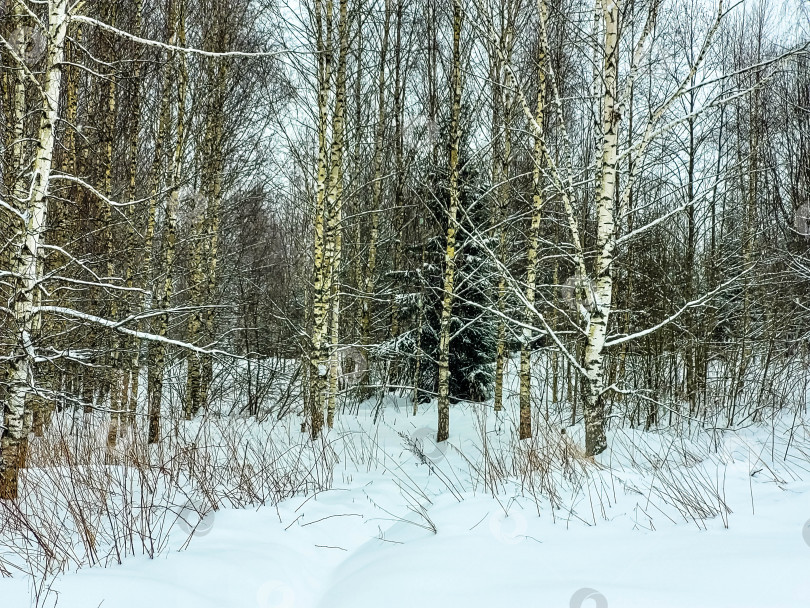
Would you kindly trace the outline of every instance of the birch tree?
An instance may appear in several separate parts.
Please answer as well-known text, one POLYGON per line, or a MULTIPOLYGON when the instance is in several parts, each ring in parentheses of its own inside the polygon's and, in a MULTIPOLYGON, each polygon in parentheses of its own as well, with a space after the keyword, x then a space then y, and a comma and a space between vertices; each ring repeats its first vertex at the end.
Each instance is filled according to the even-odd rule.
MULTIPOLYGON (((169 79, 164 82, 167 88, 163 95, 169 95, 168 86, 173 85, 177 87, 175 131, 174 147, 167 173, 168 187, 162 248, 163 250, 161 267, 164 278, 158 286, 156 300, 160 310, 169 311, 173 290, 173 272, 176 250, 176 227, 185 136, 186 89, 188 77, 186 67, 186 58, 184 54, 171 54, 169 63, 176 66, 176 83, 169 79)), ((163 341, 149 343, 149 443, 157 443, 160 438, 160 425, 167 346, 163 341)), ((181 47, 185 45, 185 0, 168 0, 167 22, 170 42, 176 40, 181 47)), ((169 318, 168 312, 164 312, 158 316, 156 334, 161 337, 167 337, 169 318)), ((167 75, 175 76, 175 72, 167 72, 167 75)))
MULTIPOLYGON (((532 202, 529 235, 526 258, 526 286, 525 295, 527 304, 526 311, 527 321, 531 323, 532 309, 535 304, 535 293, 537 288, 538 254, 540 231, 544 202, 542 173, 543 163, 543 135, 546 92, 545 73, 546 50, 547 42, 545 32, 547 16, 547 8, 545 0, 539 0, 538 4, 539 16, 537 62, 537 96, 534 117, 535 130, 532 163, 532 202)), ((531 438, 531 381, 532 333, 529 328, 523 328, 520 355, 520 385, 519 402, 520 412, 519 439, 531 438)))
POLYGON ((4 364, 9 389, 4 412, 4 431, 0 447, 0 499, 16 499, 18 492, 19 470, 25 459, 26 441, 24 423, 26 399, 36 374, 35 358, 31 338, 39 321, 34 306, 40 286, 40 261, 42 236, 47 226, 47 199, 54 152, 56 123, 58 119, 63 70, 64 49, 68 23, 68 0, 50 0, 48 4, 47 58, 42 88, 38 92, 41 105, 36 151, 26 199, 20 202, 23 210, 18 217, 20 225, 16 241, 11 273, 14 281, 14 301, 10 311, 16 337, 16 347, 4 364))
MULTIPOLYGON (((503 61, 511 63, 514 40, 515 14, 519 9, 519 4, 510 2, 499 6, 495 16, 498 21, 497 30, 495 24, 490 25, 496 34, 489 44, 490 77, 492 90, 492 123, 491 127, 492 157, 491 179, 494 197, 493 229, 497 235, 499 259, 505 261, 507 233, 507 211, 511 194, 512 132, 513 111, 512 96, 504 81, 503 61)), ((494 401, 494 411, 499 412, 503 407, 503 388, 506 362, 508 358, 506 338, 506 323, 503 315, 506 302, 506 285, 503 273, 498 273, 497 298, 498 317, 494 401)))
POLYGON ((462 87, 460 39, 462 26, 463 12, 460 0, 453 0, 453 23, 451 83, 451 104, 449 138, 449 185, 448 226, 445 239, 444 280, 440 323, 438 373, 438 421, 437 442, 446 441, 449 435, 449 383, 450 323, 452 312, 454 292, 456 245, 456 236, 458 228, 459 198, 459 166, 460 122, 462 87))
MULTIPOLYGON (((511 287, 531 312, 532 323, 549 336, 581 376, 586 430, 585 453, 592 457, 606 448, 605 424, 607 393, 621 389, 606 380, 606 356, 608 349, 649 335, 672 323, 692 308, 699 306, 732 283, 727 282, 702 295, 696 295, 658 324, 629 334, 610 335, 610 319, 614 304, 614 271, 616 251, 686 208, 682 206, 622 235, 616 220, 617 212, 623 216, 652 142, 690 118, 729 101, 722 93, 711 98, 687 118, 671 118, 670 110, 674 103, 689 92, 690 84, 702 66, 726 11, 721 1, 686 72, 678 77, 675 87, 659 96, 652 104, 649 115, 639 129, 628 134, 628 144, 622 149, 619 144, 619 133, 633 85, 642 69, 652 75, 647 58, 654 43, 660 3, 654 1, 647 6, 643 29, 625 46, 630 49, 626 60, 621 59, 624 8, 621 2, 606 1, 597 4, 594 21, 595 41, 599 59, 596 82, 599 93, 598 149, 593 169, 593 188, 587 195, 592 202, 594 228, 593 253, 588 252, 580 227, 582 219, 575 205, 578 187, 574 185, 572 154, 574 145, 566 126, 563 101, 554 74, 550 81, 551 100, 563 137, 562 156, 552 155, 551 140, 527 100, 512 64, 505 64, 509 86, 514 88, 542 158, 543 173, 561 200, 568 229, 577 291, 582 290, 576 299, 588 305, 580 307, 578 318, 583 323, 584 351, 581 360, 568 350, 542 310, 512 281, 511 287), (629 170, 623 184, 618 184, 618 174, 625 163, 629 170), (626 61, 626 73, 620 73, 621 61, 626 61)), ((548 34, 541 18, 540 34, 544 39, 543 48, 548 49, 548 34)), ((752 89, 742 89, 734 98, 747 94, 752 89)))
POLYGON ((333 294, 332 282, 339 280, 336 275, 340 265, 342 221, 341 217, 342 193, 346 70, 349 34, 347 0, 339 0, 337 84, 334 97, 334 109, 331 115, 331 143, 328 138, 330 118, 329 103, 331 87, 333 54, 331 49, 335 17, 333 0, 326 0, 325 8, 321 0, 316 0, 314 8, 317 54, 318 118, 318 154, 315 196, 314 231, 313 307, 310 364, 310 404, 309 421, 311 438, 316 439, 320 433, 323 423, 331 366, 328 339, 334 335, 329 332, 330 313, 339 315, 339 298, 337 292, 333 294))
MULTIPOLYGON (((202 153, 204 171, 203 176, 202 193, 206 207, 199 211, 199 218, 195 230, 198 236, 193 248, 191 278, 192 283, 191 304, 199 307, 189 316, 188 342, 196 344, 202 331, 209 341, 214 338, 214 298, 216 286, 219 249, 219 228, 222 200, 224 130, 228 77, 230 67, 227 59, 206 65, 206 75, 210 84, 209 99, 206 109, 204 143, 202 153)), ((190 419, 206 404, 213 373, 213 361, 210 355, 189 353, 188 358, 185 416, 190 419)), ((228 49, 230 34, 224 14, 226 7, 217 2, 214 22, 207 36, 207 45, 212 52, 223 52, 228 49)))
POLYGON ((382 204, 383 180, 383 154, 386 114, 386 65, 389 42, 389 37, 391 13, 391 0, 385 0, 385 9, 381 44, 380 48, 377 87, 377 120, 374 136, 372 191, 371 224, 368 245, 368 258, 362 303, 361 326, 361 344, 367 347, 370 343, 372 307, 375 294, 375 279, 379 233, 380 215, 382 204))
POLYGON ((349 42, 349 31, 348 4, 347 0, 341 0, 339 7, 340 20, 338 29, 339 51, 334 114, 332 128, 331 164, 327 197, 327 205, 329 209, 329 219, 327 229, 326 253, 329 263, 328 273, 329 299, 331 306, 331 314, 329 325, 331 343, 329 367, 329 385, 327 423, 331 429, 334 422, 338 367, 337 351, 339 342, 340 320, 340 297, 342 254, 344 178, 343 156, 345 143, 346 70, 349 42))

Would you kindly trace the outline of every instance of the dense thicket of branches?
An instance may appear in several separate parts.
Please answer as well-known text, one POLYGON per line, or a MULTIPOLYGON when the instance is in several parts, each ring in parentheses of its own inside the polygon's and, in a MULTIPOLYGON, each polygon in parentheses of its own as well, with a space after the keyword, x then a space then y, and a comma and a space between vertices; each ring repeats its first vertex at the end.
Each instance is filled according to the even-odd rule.
MULTIPOLYGON (((293 6, 268 0, 6 0, 2 15, 2 153, 0 160, 0 399, 3 415, 0 498, 14 497, 29 438, 42 432, 54 409, 98 413, 110 422, 108 445, 142 430, 151 443, 160 442, 168 390, 178 397, 188 419, 217 402, 217 372, 234 358, 294 361, 299 392, 294 409, 314 438, 348 402, 393 389, 417 403, 442 399, 494 400, 496 411, 512 394, 503 382, 504 369, 520 369, 520 437, 531 436, 531 417, 539 412, 567 424, 585 417, 588 455, 604 450, 604 433, 611 425, 659 425, 685 418, 723 426, 773 415, 796 397, 769 384, 774 368, 807 361, 810 320, 810 27, 803 7, 760 0, 730 6, 681 0, 475 0, 307 0, 293 6), (185 382, 167 386, 167 369, 179 365, 185 382), (533 380, 539 367, 550 371, 545 385, 533 380)), ((248 401, 234 406, 254 416, 264 408, 266 375, 247 373, 248 401)))

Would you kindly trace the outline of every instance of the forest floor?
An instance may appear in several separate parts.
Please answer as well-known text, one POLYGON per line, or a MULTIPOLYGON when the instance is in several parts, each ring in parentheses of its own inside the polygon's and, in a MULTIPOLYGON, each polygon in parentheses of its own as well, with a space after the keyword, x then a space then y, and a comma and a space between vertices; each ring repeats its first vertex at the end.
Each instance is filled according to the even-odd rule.
MULTIPOLYGON (((730 434, 692 427, 656 432, 627 429, 610 434, 610 449, 592 462, 576 454, 582 428, 549 425, 539 430, 544 439, 514 456, 513 430, 516 412, 508 410, 499 422, 491 411, 485 418, 481 406, 463 404, 452 407, 450 443, 435 447, 435 404, 424 405, 415 417, 403 401, 390 397, 375 425, 372 406, 342 415, 327 437, 337 456, 332 489, 254 509, 221 509, 205 517, 189 539, 188 527, 172 529, 168 545, 155 559, 128 557, 122 565, 86 568, 60 575, 53 583, 49 603, 62 608, 490 608, 497 607, 697 608, 810 606, 810 443, 808 425, 792 417, 730 434)), ((0 607, 29 607, 30 579, 0 578, 0 607)))

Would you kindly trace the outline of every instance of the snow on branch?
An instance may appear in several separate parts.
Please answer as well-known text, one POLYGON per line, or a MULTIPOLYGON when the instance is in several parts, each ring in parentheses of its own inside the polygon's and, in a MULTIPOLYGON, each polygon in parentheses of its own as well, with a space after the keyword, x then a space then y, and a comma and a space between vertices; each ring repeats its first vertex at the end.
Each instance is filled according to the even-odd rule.
POLYGON ((190 47, 182 47, 165 43, 150 39, 140 37, 114 27, 104 22, 82 15, 75 15, 70 18, 75 21, 95 26, 137 43, 145 45, 158 47, 169 51, 187 54, 192 54, 214 58, 237 57, 253 58, 266 57, 272 57, 295 52, 290 50, 286 50, 266 52, 254 52, 232 51, 217 52, 207 51, 190 47))
POLYGON ((751 266, 739 274, 727 281, 723 283, 713 290, 696 299, 685 304, 676 312, 659 323, 649 328, 638 332, 607 340, 605 343, 605 348, 611 347, 617 345, 649 335, 666 326, 673 322, 685 312, 690 309, 701 306, 719 293, 735 283, 754 268, 754 265, 751 266))
MULTIPOLYGON (((88 322, 120 332, 146 341, 157 342, 181 348, 202 354, 216 354, 242 360, 244 357, 218 349, 212 349, 201 347, 185 342, 146 332, 130 329, 122 325, 131 321, 131 317, 121 321, 114 321, 65 307, 55 306, 42 306, 33 308, 33 313, 49 313, 58 314, 88 322)), ((153 314, 164 313, 169 311, 153 311, 153 314)))

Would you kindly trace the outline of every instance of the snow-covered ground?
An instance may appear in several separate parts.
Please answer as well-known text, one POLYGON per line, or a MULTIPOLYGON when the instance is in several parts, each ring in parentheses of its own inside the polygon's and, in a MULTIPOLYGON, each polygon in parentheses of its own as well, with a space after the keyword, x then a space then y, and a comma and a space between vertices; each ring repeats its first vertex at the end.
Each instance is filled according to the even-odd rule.
MULTIPOLYGON (((514 411, 499 419, 478 404, 452 407, 450 445, 435 447, 435 405, 427 405, 414 417, 403 400, 390 397, 376 426, 371 408, 340 416, 327 438, 338 457, 331 489, 252 509, 222 509, 203 519, 189 539, 189 526, 174 526, 168 544, 155 559, 128 556, 122 565, 85 568, 56 577, 48 603, 63 608, 447 608, 538 607, 693 608, 810 606, 810 527, 810 432, 791 416, 773 426, 752 428, 740 433, 714 432, 692 427, 661 433, 626 430, 610 433, 611 449, 591 463, 578 454, 580 428, 561 429, 536 418, 539 440, 514 454, 514 411)), ((17 576, 0 580, 0 607, 20 608, 31 605, 31 580, 17 576)))

